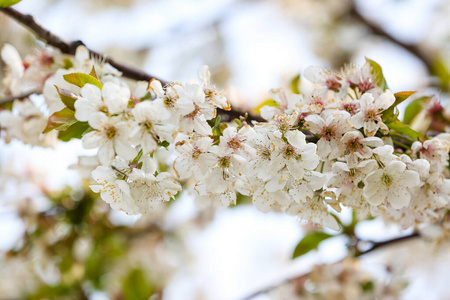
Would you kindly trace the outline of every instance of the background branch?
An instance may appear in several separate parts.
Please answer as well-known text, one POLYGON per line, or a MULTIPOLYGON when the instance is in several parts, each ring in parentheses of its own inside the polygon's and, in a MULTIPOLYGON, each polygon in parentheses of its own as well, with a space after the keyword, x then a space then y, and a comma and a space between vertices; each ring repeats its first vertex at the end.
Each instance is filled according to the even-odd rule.
POLYGON ((433 75, 433 69, 434 69, 430 60, 424 53, 424 52, 419 49, 417 45, 413 44, 408 44, 401 41, 396 38, 387 32, 382 28, 374 23, 365 18, 357 9, 354 2, 349 14, 352 18, 362 23, 371 30, 373 34, 383 37, 406 50, 415 56, 424 63, 429 73, 433 75))
POLYGON ((12 102, 16 100, 21 100, 30 96, 33 94, 40 94, 43 92, 34 90, 32 91, 23 93, 16 96, 9 96, 2 99, 0 99, 0 105, 6 104, 7 103, 12 102))
MULTIPOLYGON (((153 79, 157 79, 165 86, 168 82, 142 71, 132 67, 119 63, 112 59, 107 57, 103 54, 90 49, 81 41, 73 41, 69 42, 65 41, 60 37, 54 34, 39 24, 31 15, 22 13, 10 7, 5 8, 0 8, 0 11, 12 18, 34 32, 37 38, 42 40, 47 44, 59 49, 63 54, 74 55, 78 46, 82 45, 86 47, 92 57, 95 57, 102 61, 107 62, 121 72, 124 77, 135 80, 149 81, 153 79)), ((225 116, 224 120, 229 121, 244 115, 244 112, 234 109, 227 111, 218 108, 218 115, 225 116)), ((260 122, 265 120, 258 115, 248 114, 247 120, 250 121, 254 120, 260 122)), ((17 98, 9 97, 1 100, 0 104, 7 103, 13 101, 17 98)))
MULTIPOLYGON (((363 251, 359 251, 354 255, 357 257, 364 255, 373 251, 377 249, 398 243, 413 239, 419 237, 419 234, 415 232, 409 235, 404 236, 388 240, 381 242, 369 242, 372 246, 368 249, 363 251)), ((276 284, 257 291, 241 299, 242 300, 250 300, 259 295, 267 293, 278 287, 292 282, 297 280, 306 279, 311 273, 304 273, 306 274, 297 275, 293 277, 288 278, 276 284)))

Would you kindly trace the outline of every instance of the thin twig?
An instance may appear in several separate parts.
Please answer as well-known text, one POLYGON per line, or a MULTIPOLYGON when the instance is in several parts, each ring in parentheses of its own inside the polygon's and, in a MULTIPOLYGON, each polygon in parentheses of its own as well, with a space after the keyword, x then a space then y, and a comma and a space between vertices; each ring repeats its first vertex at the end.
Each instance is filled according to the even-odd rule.
MULTIPOLYGON (((46 29, 35 20, 33 16, 26 14, 24 14, 10 7, 7 8, 0 8, 0 11, 17 21, 35 33, 36 36, 47 44, 59 49, 64 54, 74 55, 78 46, 82 45, 86 47, 92 57, 95 57, 102 61, 107 62, 121 72, 123 76, 135 80, 149 81, 153 79, 157 79, 165 86, 168 82, 135 68, 119 63, 103 54, 90 49, 81 41, 74 41, 68 42, 46 29)), ((241 111, 233 109, 230 111, 219 109, 218 112, 221 116, 226 116, 229 121, 244 115, 245 113, 241 111)), ((264 121, 264 119, 257 115, 249 114, 247 120, 264 121)))
MULTIPOLYGON (((24 14, 10 7, 5 8, 0 8, 1 11, 10 17, 14 19, 35 33, 38 39, 42 40, 47 44, 59 49, 64 54, 74 55, 78 46, 84 45, 83 41, 75 41, 67 42, 60 37, 54 34, 39 24, 34 18, 34 17, 28 14, 24 14)), ((113 60, 100 53, 86 47, 92 56, 96 57, 103 61, 107 62, 117 69, 122 72, 123 76, 131 79, 149 81, 154 78, 160 81, 164 86, 167 82, 132 67, 124 65, 113 60)))
POLYGON ((417 45, 413 44, 408 44, 401 41, 396 38, 387 32, 382 28, 364 17, 357 9, 355 6, 354 2, 349 14, 352 17, 356 20, 362 23, 366 26, 376 35, 382 36, 391 42, 401 47, 409 52, 415 56, 423 62, 431 75, 433 72, 433 67, 431 62, 429 58, 424 54, 424 52, 419 49, 417 45))
MULTIPOLYGON (((370 242, 372 246, 368 249, 357 253, 354 255, 357 257, 361 256, 383 247, 412 239, 420 236, 416 231, 415 233, 381 242, 370 242)), ((303 274, 294 276, 286 279, 276 284, 257 291, 241 299, 242 300, 250 300, 259 295, 267 293, 273 290, 278 287, 292 282, 301 279, 307 278, 311 273, 305 273, 303 274)))
POLYGON ((2 99, 0 99, 0 105, 2 105, 7 103, 12 102, 16 100, 21 100, 30 96, 34 94, 39 94, 42 92, 34 90, 32 91, 23 93, 19 95, 15 96, 9 96, 2 99))

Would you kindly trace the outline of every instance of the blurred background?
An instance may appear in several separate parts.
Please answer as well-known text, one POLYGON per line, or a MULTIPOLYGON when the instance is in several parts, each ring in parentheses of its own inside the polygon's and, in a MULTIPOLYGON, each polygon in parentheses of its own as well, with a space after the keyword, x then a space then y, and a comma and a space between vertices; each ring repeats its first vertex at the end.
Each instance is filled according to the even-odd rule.
MULTIPOLYGON (((291 217, 274 213, 262 214, 246 203, 229 209, 197 205, 191 196, 183 194, 175 200, 142 217, 134 217, 113 211, 93 194, 71 166, 77 163, 77 156, 90 154, 78 140, 59 144, 54 148, 29 147, 17 141, 7 144, 0 142, 0 250, 3 256, 0 266, 0 299, 149 299, 239 299, 254 291, 278 282, 289 276, 306 272, 316 263, 338 261, 346 254, 345 241, 338 238, 325 241, 316 252, 291 261, 292 252, 300 238, 310 229, 291 217)), ((81 40, 89 47, 121 62, 140 68, 162 80, 183 82, 195 78, 200 65, 209 65, 214 83, 225 91, 234 106, 249 110, 266 100, 270 88, 289 87, 291 80, 311 64, 338 69, 347 63, 363 64, 366 56, 381 64, 390 89, 394 92, 416 90, 422 93, 438 93, 445 104, 450 88, 450 1, 446 0, 262 0, 78 0, 24 0, 13 8, 32 15, 44 26, 67 40, 81 40)), ((368 256, 362 261, 367 267, 382 266, 399 270, 409 283, 401 299, 448 299, 449 253, 433 253, 431 249, 417 240, 413 252, 400 247, 368 256)), ((42 45, 27 30, 0 13, 0 45, 7 43, 14 45, 23 57, 42 45)), ((371 220, 357 227, 359 234, 367 239, 382 240, 404 233, 399 228, 386 226, 381 221, 371 220)), ((274 295, 260 295, 258 299, 290 299, 274 295)))

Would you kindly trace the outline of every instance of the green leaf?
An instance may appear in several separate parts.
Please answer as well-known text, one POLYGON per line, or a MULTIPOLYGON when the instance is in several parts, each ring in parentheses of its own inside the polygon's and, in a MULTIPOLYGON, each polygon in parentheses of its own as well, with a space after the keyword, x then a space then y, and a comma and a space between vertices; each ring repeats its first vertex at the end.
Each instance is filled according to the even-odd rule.
POLYGON ((136 300, 149 299, 154 293, 155 288, 153 284, 148 280, 144 272, 140 269, 135 269, 130 271, 126 278, 123 280, 122 287, 122 292, 124 300, 136 300))
POLYGON ((81 139, 84 133, 91 129, 91 128, 87 122, 75 122, 75 123, 65 130, 58 133, 58 139, 59 139, 66 142, 72 139, 72 138, 81 139))
POLYGON ((161 146, 166 148, 171 144, 165 140, 161 142, 160 141, 159 146, 161 146))
POLYGON ((74 111, 75 111, 74 103, 78 98, 78 96, 68 90, 63 89, 59 89, 56 85, 54 85, 57 90, 58 93, 61 100, 65 105, 68 108, 74 111))
POLYGON ((215 127, 219 127, 221 121, 221 117, 222 116, 218 115, 215 121, 215 126, 214 124, 215 127))
POLYGON ((294 77, 291 81, 291 90, 294 94, 298 94, 300 93, 299 89, 300 79, 300 74, 298 74, 298 75, 294 77))
POLYGON ((257 107, 253 108, 253 111, 258 114, 260 114, 261 111, 260 111, 262 107, 266 106, 277 107, 280 105, 274 100, 270 98, 266 100, 259 105, 257 107))
POLYGON ((414 130, 400 121, 400 120, 397 119, 394 121, 386 124, 389 128, 398 132, 402 134, 404 134, 408 136, 413 140, 415 141, 420 140, 424 141, 426 137, 422 134, 414 130))
POLYGON ((367 62, 371 65, 372 69, 372 73, 374 74, 376 78, 376 82, 377 86, 378 86, 384 90, 388 89, 388 87, 382 71, 382 69, 380 65, 374 61, 366 57, 366 62, 367 62))
POLYGON ((137 164, 141 158, 143 154, 143 150, 141 149, 140 149, 136 157, 131 161, 130 165, 137 164))
POLYGON ((322 241, 335 236, 331 235, 324 232, 318 231, 313 231, 315 232, 311 232, 307 233, 297 245, 295 249, 292 257, 293 259, 303 255, 309 252, 309 251, 317 249, 317 248, 322 241))
POLYGON ((442 58, 438 58, 433 62, 432 67, 432 74, 438 77, 441 82, 441 86, 443 90, 449 91, 450 89, 450 71, 442 58))
POLYGON ((395 101, 387 110, 383 112, 382 119, 384 123, 394 122, 398 115, 398 110, 396 110, 396 107, 401 103, 407 99, 413 94, 416 92, 412 91, 405 91, 403 92, 399 92, 394 94, 395 97, 395 101))
POLYGON ((410 125, 418 114, 423 110, 424 106, 425 105, 430 101, 432 97, 426 96, 424 96, 411 101, 406 108, 404 113, 403 122, 405 124, 410 125))
POLYGON ((74 116, 74 111, 73 111, 66 107, 60 111, 56 112, 49 117, 47 125, 43 132, 43 133, 47 133, 54 129, 60 130, 64 130, 71 126, 72 125, 77 121, 74 116))
POLYGON ((8 7, 16 4, 20 2, 22 0, 0 0, 0 7, 8 7))
POLYGON ((64 80, 69 83, 77 86, 81 88, 87 83, 92 84, 96 86, 100 89, 102 89, 102 84, 99 80, 92 76, 84 73, 73 73, 69 74, 63 75, 64 80))

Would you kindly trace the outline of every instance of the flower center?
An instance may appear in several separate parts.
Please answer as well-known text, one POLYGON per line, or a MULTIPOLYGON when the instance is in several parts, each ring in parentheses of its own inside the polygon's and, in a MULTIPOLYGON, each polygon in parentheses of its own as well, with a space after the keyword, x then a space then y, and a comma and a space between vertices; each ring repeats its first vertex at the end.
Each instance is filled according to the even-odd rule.
POLYGON ((343 109, 348 112, 352 115, 354 115, 356 110, 356 106, 354 104, 350 103, 347 103, 343 105, 343 109))
POLYGON ((167 96, 165 96, 163 100, 164 101, 164 105, 168 108, 171 109, 169 108, 174 108, 176 100, 174 98, 167 96))
POLYGON ((241 146, 241 145, 240 141, 236 138, 235 137, 231 139, 227 144, 229 147, 235 150, 239 149, 241 146))
POLYGON ((361 81, 358 87, 359 87, 359 89, 363 92, 365 92, 369 90, 374 88, 375 86, 373 82, 369 80, 365 80, 361 81))
POLYGON ((355 152, 361 149, 362 145, 359 143, 357 139, 356 139, 349 141, 347 145, 347 148, 349 152, 355 152))
POLYGON ((290 158, 291 157, 295 154, 295 150, 293 146, 292 145, 288 145, 283 149, 283 153, 286 158, 290 158))
POLYGON ((386 186, 390 186, 391 185, 393 181, 393 177, 385 173, 382 176, 382 181, 386 186))
POLYGON ((151 122, 150 121, 147 121, 140 124, 143 126, 148 132, 150 132, 153 126, 151 122))
POLYGON ((230 165, 230 157, 228 156, 224 156, 219 159, 219 166, 222 168, 228 168, 230 165))
POLYGON ((333 129, 330 127, 324 127, 322 131, 322 135, 325 139, 329 141, 330 140, 335 136, 333 129))
POLYGON ((341 87, 341 83, 338 81, 336 77, 332 76, 332 77, 327 78, 325 83, 328 89, 333 91, 338 92, 340 87, 341 87))
POLYGON ((115 137, 117 133, 117 131, 115 127, 111 126, 109 127, 107 127, 105 133, 106 131, 106 135, 108 139, 111 139, 115 137))
POLYGON ((377 119, 376 121, 378 115, 376 111, 372 110, 370 110, 366 112, 365 117, 365 121, 368 122, 373 122, 377 123, 377 119))
POLYGON ((202 152, 201 151, 199 148, 195 147, 194 148, 194 152, 193 150, 192 156, 194 159, 198 158, 202 152))

